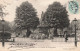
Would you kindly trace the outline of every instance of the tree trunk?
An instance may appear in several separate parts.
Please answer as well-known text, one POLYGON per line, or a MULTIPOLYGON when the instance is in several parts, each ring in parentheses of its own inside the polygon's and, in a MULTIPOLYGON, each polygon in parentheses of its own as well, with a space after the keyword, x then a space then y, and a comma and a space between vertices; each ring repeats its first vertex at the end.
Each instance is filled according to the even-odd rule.
POLYGON ((61 31, 62 29, 62 34, 64 34, 63 29, 62 27, 61 31))
POLYGON ((54 36, 58 36, 57 29, 58 28, 54 28, 54 36))
POLYGON ((49 37, 50 31, 50 29, 46 30, 49 31, 47 33, 47 37, 49 37))
POLYGON ((61 32, 62 37, 64 37, 64 34, 63 29, 62 27, 61 32))
POLYGON ((28 27, 27 30, 26 36, 29 37, 31 33, 30 29, 28 27))

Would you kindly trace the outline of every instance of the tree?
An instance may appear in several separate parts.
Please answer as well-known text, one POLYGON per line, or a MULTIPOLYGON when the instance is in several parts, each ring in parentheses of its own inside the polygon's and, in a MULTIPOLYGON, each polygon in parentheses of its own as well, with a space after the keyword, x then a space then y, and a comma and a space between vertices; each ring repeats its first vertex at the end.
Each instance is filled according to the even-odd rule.
POLYGON ((29 37, 31 30, 30 32, 30 27, 32 29, 36 28, 39 23, 39 17, 38 19, 37 14, 35 10, 31 4, 31 2, 30 4, 27 0, 26 2, 24 2, 19 6, 21 7, 17 7, 16 11, 16 15, 15 22, 17 24, 17 28, 22 29, 20 30, 27 29, 27 31, 26 36, 29 37))
POLYGON ((0 19, 1 17, 0 24, 0 32, 1 30, 2 32, 3 28, 2 20, 4 20, 4 25, 4 31, 11 31, 11 29, 9 25, 9 23, 10 22, 6 21, 4 19, 4 16, 8 14, 9 13, 4 12, 3 10, 4 10, 6 6, 2 5, 1 3, 0 5, 0 19))
POLYGON ((66 13, 68 13, 65 7, 62 6, 64 5, 62 5, 58 2, 54 2, 54 3, 48 6, 47 10, 44 15, 43 20, 45 23, 46 24, 50 27, 52 27, 50 28, 54 27, 54 34, 57 35, 57 31, 58 27, 60 29, 62 29, 69 26, 69 21, 68 14, 66 13))
MULTIPOLYGON (((72 21, 71 22, 69 26, 69 28, 72 34, 73 33, 75 32, 75 25, 76 23, 76 30, 79 30, 80 30, 80 20, 79 19, 75 22, 74 20, 72 21)), ((77 32, 78 32, 79 31, 77 31, 77 32)))
MULTIPOLYGON (((8 21, 5 21, 4 25, 4 31, 9 31, 10 33, 11 29, 8 21)), ((0 31, 2 31, 3 29, 3 25, 1 19, 0 21, 0 31)))

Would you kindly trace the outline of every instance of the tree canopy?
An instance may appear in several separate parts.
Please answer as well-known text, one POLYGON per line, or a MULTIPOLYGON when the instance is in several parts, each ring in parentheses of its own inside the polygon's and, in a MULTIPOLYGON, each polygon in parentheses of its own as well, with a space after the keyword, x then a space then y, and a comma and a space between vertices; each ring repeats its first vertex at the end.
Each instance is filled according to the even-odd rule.
POLYGON ((49 26, 54 27, 60 28, 64 28, 69 26, 69 21, 68 14, 66 13, 68 13, 65 7, 62 6, 64 5, 62 5, 58 2, 54 2, 54 3, 48 6, 47 10, 44 15, 44 18, 43 19, 46 24, 47 22, 49 26))
POLYGON ((32 28, 32 29, 37 27, 37 26, 39 23, 39 18, 37 17, 37 13, 33 6, 32 5, 32 4, 27 1, 25 2, 24 2, 19 6, 21 7, 17 7, 16 11, 16 15, 15 22, 17 24, 17 28, 22 29, 27 29, 28 32, 28 29, 32 28))
POLYGON ((69 26, 69 21, 68 14, 66 13, 68 13, 65 6, 64 8, 63 5, 62 5, 58 2, 54 2, 53 4, 49 5, 44 15, 43 20, 47 26, 48 24, 49 27, 53 27, 56 28, 56 32, 57 30, 57 28, 62 29, 69 26))
MULTIPOLYGON (((10 33, 11 29, 11 28, 8 21, 5 21, 4 25, 4 31, 9 31, 10 33)), ((0 31, 2 31, 3 29, 3 25, 1 19, 0 21, 0 31)))

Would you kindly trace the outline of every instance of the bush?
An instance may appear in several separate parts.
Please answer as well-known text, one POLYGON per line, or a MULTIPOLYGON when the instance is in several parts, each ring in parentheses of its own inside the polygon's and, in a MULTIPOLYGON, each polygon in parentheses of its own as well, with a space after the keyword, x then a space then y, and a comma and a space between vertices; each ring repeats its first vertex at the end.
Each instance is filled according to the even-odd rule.
POLYGON ((50 34, 48 38, 51 39, 53 39, 53 34, 50 34))
POLYGON ((2 39, 4 34, 4 38, 5 39, 11 39, 11 34, 7 32, 4 32, 5 33, 3 34, 3 32, 1 32, 0 33, 0 39, 2 39))
POLYGON ((46 37, 46 35, 45 34, 37 33, 33 33, 35 34, 31 34, 30 37, 30 38, 35 39, 45 39, 46 37))

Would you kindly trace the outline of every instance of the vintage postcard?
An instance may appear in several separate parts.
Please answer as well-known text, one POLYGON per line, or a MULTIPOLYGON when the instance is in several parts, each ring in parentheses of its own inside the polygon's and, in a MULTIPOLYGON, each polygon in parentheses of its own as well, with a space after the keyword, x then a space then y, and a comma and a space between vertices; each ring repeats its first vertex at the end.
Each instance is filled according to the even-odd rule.
POLYGON ((0 51, 79 51, 80 49, 80 0, 0 0, 0 51))

